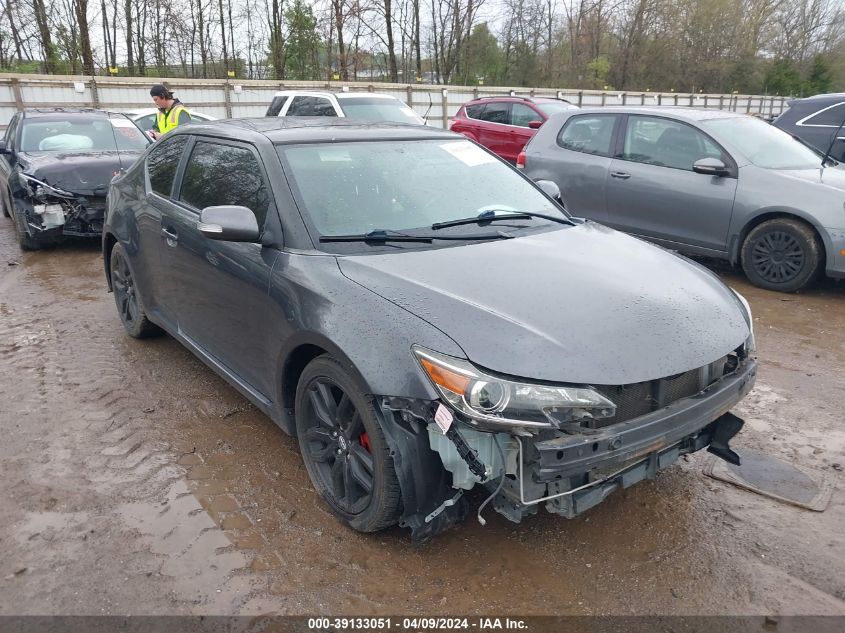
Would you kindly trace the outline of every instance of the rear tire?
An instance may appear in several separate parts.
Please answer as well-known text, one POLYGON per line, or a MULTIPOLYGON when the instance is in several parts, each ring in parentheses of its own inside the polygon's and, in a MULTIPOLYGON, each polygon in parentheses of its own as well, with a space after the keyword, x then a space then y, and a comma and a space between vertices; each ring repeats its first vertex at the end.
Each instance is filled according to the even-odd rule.
POLYGON ((373 403, 357 380, 350 375, 337 360, 327 354, 313 360, 302 373, 297 388, 295 410, 297 436, 305 465, 314 487, 338 519, 359 532, 375 532, 395 524, 401 512, 401 494, 392 458, 373 403))
POLYGON ((117 243, 112 248, 110 259, 109 269, 115 301, 121 321, 128 334, 134 338, 144 338, 162 333, 161 329, 150 321, 147 317, 141 296, 137 291, 134 280, 135 279, 124 250, 121 244, 117 243))
POLYGON ((742 246, 741 259, 742 268, 751 283, 765 289, 783 292, 794 292, 805 288, 818 277, 822 269, 823 253, 821 244, 814 231, 807 225, 799 220, 788 218, 777 218, 762 223, 753 229, 746 238, 742 246))
MULTIPOLYGON (((0 206, 2 206, 3 216, 6 217, 11 217, 6 201, 0 195, 0 206)), ((11 200, 11 195, 7 192, 8 199, 11 200)))

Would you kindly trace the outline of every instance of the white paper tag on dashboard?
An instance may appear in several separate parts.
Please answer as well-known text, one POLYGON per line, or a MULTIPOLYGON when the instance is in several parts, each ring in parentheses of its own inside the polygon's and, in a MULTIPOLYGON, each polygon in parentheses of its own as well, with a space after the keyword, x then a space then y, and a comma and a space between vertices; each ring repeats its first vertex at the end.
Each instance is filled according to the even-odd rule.
POLYGON ((435 421, 438 427, 440 428, 443 435, 447 433, 452 424, 454 419, 452 413, 443 404, 439 404, 435 414, 435 421))

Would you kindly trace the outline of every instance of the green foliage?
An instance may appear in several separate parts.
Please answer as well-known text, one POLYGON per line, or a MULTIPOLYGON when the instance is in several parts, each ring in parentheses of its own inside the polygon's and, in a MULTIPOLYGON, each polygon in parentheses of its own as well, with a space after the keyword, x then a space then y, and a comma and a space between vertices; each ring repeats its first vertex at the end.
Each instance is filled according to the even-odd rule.
POLYGON ((586 64, 587 78, 592 88, 604 89, 607 84, 607 79, 611 69, 610 61, 607 57, 602 55, 592 60, 586 64))
POLYGON ((285 12, 285 19, 289 33, 287 39, 285 49, 285 76, 290 79, 297 80, 304 80, 315 79, 320 75, 319 62, 319 53, 321 46, 321 41, 317 29, 317 22, 311 6, 304 4, 302 0, 296 0, 285 12))
POLYGON ((831 64, 821 54, 814 56, 808 78, 805 85, 805 94, 811 95, 831 92, 833 84, 833 69, 831 64))
POLYGON ((468 84, 476 83, 482 78, 485 85, 496 85, 496 82, 502 78, 504 62, 503 55, 496 38, 489 30, 487 23, 482 23, 475 26, 466 43, 465 54, 464 75, 461 79, 463 83, 468 84))
POLYGON ((778 59, 772 65, 766 73, 764 79, 764 89, 766 93, 780 95, 796 95, 801 93, 802 83, 799 72, 793 63, 787 59, 778 59))

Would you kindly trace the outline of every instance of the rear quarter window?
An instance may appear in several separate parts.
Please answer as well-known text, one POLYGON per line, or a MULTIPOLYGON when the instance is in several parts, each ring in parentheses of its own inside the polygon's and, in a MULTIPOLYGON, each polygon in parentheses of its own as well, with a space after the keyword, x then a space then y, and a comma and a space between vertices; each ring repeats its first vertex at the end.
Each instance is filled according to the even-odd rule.
POLYGON ((557 141, 559 146, 569 150, 590 154, 605 156, 610 156, 614 127, 617 119, 616 115, 603 115, 590 115, 574 116, 567 120, 560 132, 557 141))
POLYGON ((147 170, 152 191, 166 198, 170 197, 175 174, 184 148, 189 136, 178 136, 173 138, 161 141, 157 147, 151 150, 147 158, 147 170))
POLYGON ((266 116, 278 116, 290 96, 286 95, 284 96, 280 96, 274 97, 266 113, 266 116))
POLYGON ((484 104, 475 104, 466 106, 465 110, 467 117, 475 119, 480 119, 484 108, 484 104))

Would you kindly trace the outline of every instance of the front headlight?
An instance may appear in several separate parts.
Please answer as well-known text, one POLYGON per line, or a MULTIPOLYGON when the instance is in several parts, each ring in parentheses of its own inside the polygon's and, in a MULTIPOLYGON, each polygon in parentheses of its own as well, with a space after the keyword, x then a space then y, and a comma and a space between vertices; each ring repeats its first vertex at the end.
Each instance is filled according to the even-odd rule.
POLYGON ((756 351, 756 342, 754 332, 753 318, 750 306, 746 298, 734 289, 730 288, 744 309, 746 321, 749 327, 750 334, 746 342, 746 352, 750 354, 756 351))
POLYGON ((52 186, 33 177, 26 174, 20 173, 19 178, 20 184, 29 195, 38 198, 43 198, 48 195, 63 198, 75 198, 74 194, 52 186))
POLYGON ((554 386, 510 381, 485 374, 466 361, 414 346, 414 352, 424 371, 443 398, 450 406, 468 418, 469 423, 483 430, 526 431, 557 428, 565 424, 579 424, 592 419, 610 417, 615 414, 615 404, 589 387, 567 386, 554 386))

